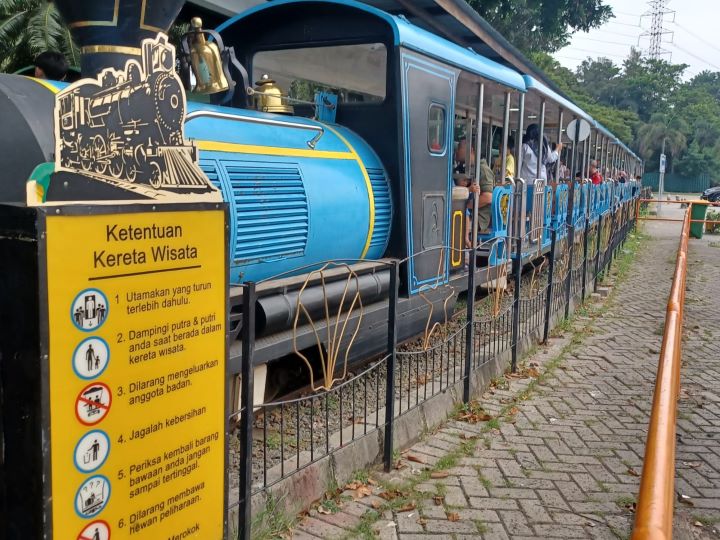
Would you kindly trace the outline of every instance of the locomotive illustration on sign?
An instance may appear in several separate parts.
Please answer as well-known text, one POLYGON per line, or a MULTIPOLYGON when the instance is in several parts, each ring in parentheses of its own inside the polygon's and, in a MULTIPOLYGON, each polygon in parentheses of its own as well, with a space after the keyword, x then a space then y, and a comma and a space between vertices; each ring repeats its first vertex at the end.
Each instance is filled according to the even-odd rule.
MULTIPOLYGON (((175 71, 175 48, 167 42, 167 35, 159 34, 156 38, 143 40, 141 63, 129 59, 123 72, 110 68, 101 72, 97 79, 83 79, 57 93, 55 109, 56 151, 56 171, 75 172, 122 187, 128 184, 150 185, 154 190, 202 192, 216 190, 197 164, 197 148, 190 142, 185 141, 183 129, 186 109, 186 100, 183 86, 175 71)), ((152 189, 144 193, 152 198, 152 189)))

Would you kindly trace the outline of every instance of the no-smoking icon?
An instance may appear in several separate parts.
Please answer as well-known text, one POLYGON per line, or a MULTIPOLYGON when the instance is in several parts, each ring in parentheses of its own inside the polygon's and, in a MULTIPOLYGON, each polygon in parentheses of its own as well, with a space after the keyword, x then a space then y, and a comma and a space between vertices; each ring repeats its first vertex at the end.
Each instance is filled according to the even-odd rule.
POLYGON ((93 425, 99 423, 108 413, 111 405, 112 399, 111 391, 107 385, 103 383, 98 382, 89 385, 81 390, 76 399, 76 417, 83 425, 93 425))
POLYGON ((85 527, 82 532, 78 535, 77 540, 110 540, 110 528, 107 522, 101 520, 97 520, 85 527))

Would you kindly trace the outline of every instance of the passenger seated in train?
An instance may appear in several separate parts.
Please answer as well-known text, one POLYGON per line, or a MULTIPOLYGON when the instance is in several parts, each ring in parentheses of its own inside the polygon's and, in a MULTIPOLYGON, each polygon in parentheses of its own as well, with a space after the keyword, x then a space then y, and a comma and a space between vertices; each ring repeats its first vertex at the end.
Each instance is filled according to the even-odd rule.
POLYGON ((540 130, 537 124, 530 124, 524 137, 521 151, 523 158, 522 169, 520 175, 529 185, 534 183, 536 179, 547 180, 548 176, 547 169, 547 165, 554 163, 559 159, 559 154, 562 149, 562 143, 558 143, 554 151, 551 148, 545 135, 540 141, 540 130), (542 164, 540 168, 540 173, 538 178, 537 170, 538 156, 541 143, 542 145, 542 164))
POLYGON ((493 170, 497 180, 514 179, 515 175, 515 159, 514 155, 515 147, 515 140, 513 136, 509 134, 507 144, 507 153, 505 165, 504 177, 500 175, 504 174, 503 173, 501 165, 502 157, 498 156, 494 161, 493 170))
POLYGON ((596 160, 590 160, 590 177, 593 184, 596 185, 601 184, 603 180, 598 168, 598 164, 596 160))
POLYGON ((469 173, 473 171, 475 160, 474 146, 470 147, 470 163, 466 165, 467 147, 467 139, 461 139, 455 151, 455 165, 453 177, 456 186, 468 188, 468 198, 466 206, 466 247, 472 247, 472 206, 474 198, 474 193, 478 193, 478 233, 489 231, 491 224, 491 210, 492 196, 495 183, 493 171, 483 158, 480 162, 480 178, 474 182, 469 173))

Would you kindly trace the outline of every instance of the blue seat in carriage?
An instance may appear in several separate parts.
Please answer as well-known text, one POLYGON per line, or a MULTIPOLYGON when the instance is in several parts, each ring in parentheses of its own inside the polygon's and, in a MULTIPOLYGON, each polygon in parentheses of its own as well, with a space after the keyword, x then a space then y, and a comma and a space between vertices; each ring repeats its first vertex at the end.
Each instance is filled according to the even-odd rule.
POLYGON ((581 185, 576 182, 574 188, 574 193, 573 208, 571 225, 575 227, 580 227, 584 222, 583 220, 584 216, 581 205, 582 203, 582 198, 581 185))
POLYGON ((589 219, 590 211, 590 190, 591 184, 587 183, 583 183, 581 187, 581 208, 582 214, 585 219, 589 219))
POLYGON ((551 242, 551 231, 553 227, 553 188, 550 186, 545 186, 545 203, 544 220, 543 243, 544 245, 551 242))
POLYGON ((555 194, 555 209, 553 219, 553 226, 556 230, 556 238, 564 238, 567 234, 567 227, 565 227, 568 218, 567 214, 568 208, 568 186, 564 184, 561 184, 556 187, 555 194))
POLYGON ((507 261, 509 252, 508 233, 508 229, 510 218, 512 214, 513 188, 510 184, 505 186, 496 186, 493 190, 491 205, 491 223, 489 229, 478 233, 478 248, 480 252, 487 255, 489 266, 495 266, 507 261))
POLYGON ((588 184, 589 197, 589 219, 591 223, 597 222, 599 215, 600 185, 588 184))
POLYGON ((534 242, 528 243, 528 237, 524 238, 524 254, 528 254, 532 251, 531 246, 537 249, 537 239, 543 248, 550 244, 550 232, 548 228, 551 226, 548 220, 548 212, 552 214, 552 202, 550 198, 550 207, 548 210, 548 191, 553 192, 544 180, 538 180, 534 184, 527 185, 526 222, 524 234, 529 234, 534 242), (535 205, 536 197, 538 201, 542 198, 541 212, 538 216, 534 216, 535 205))

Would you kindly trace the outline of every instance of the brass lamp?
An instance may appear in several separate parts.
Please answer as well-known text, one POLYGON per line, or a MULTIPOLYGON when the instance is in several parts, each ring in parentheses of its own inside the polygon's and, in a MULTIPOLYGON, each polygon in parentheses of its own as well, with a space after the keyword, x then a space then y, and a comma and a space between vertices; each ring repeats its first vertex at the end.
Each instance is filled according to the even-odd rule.
POLYGON ((190 47, 190 62, 196 82, 193 92, 204 94, 212 94, 228 90, 229 84, 224 71, 219 49, 216 43, 206 41, 205 32, 202 28, 202 21, 198 16, 191 19, 192 30, 189 34, 191 39, 190 47))
POLYGON ((261 80, 256 83, 255 93, 257 97, 257 110, 264 112, 286 114, 293 114, 294 110, 293 106, 287 103, 287 96, 277 84, 277 83, 266 74, 261 77, 261 80))

